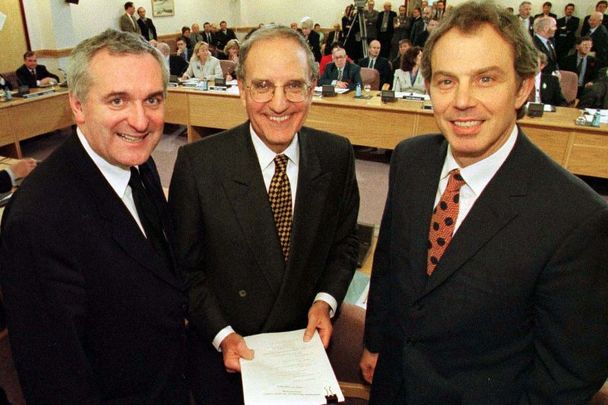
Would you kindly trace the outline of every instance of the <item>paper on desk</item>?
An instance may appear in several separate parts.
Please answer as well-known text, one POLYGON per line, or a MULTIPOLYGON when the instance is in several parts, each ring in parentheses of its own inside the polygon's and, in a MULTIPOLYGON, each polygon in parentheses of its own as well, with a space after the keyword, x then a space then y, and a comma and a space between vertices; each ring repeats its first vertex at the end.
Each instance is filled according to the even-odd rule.
MULTIPOLYGON (((600 114, 600 123, 604 124, 608 124, 608 110, 606 109, 601 109, 599 110, 600 114)), ((589 108, 585 108, 585 114, 590 116, 591 117, 587 119, 590 123, 593 118, 593 116, 597 110, 595 109, 589 108)))
POLYGON ((319 405, 327 402, 325 396, 329 394, 336 394, 340 402, 345 400, 317 331, 309 342, 303 342, 304 329, 287 332, 262 334, 244 337, 248 347, 255 351, 255 357, 251 361, 240 359, 245 405, 299 404, 304 405, 309 404, 319 405))
MULTIPOLYGON (((341 88, 335 87, 335 93, 338 94, 342 94, 346 93, 351 89, 347 88, 341 88)), ((322 86, 316 86, 314 90, 314 91, 318 93, 322 93, 322 86)))
POLYGON ((428 94, 416 92, 408 91, 400 92, 402 91, 398 91, 396 92, 395 93, 395 97, 398 98, 404 98, 409 97, 419 99, 426 101, 430 101, 430 97, 428 94))

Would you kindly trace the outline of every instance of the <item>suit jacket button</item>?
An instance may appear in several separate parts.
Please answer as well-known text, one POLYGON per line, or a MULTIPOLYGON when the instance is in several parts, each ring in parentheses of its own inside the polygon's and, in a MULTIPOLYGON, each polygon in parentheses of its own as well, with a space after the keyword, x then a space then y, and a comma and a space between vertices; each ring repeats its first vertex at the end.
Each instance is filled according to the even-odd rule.
POLYGON ((246 290, 239 290, 238 293, 241 298, 242 298, 246 297, 247 293, 246 290))

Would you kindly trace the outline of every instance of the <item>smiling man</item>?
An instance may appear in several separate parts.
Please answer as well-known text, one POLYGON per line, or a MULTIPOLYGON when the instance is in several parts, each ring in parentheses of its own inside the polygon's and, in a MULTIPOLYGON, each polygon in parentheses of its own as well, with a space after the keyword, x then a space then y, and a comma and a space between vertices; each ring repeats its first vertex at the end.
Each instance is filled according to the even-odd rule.
POLYGON ((161 55, 141 37, 133 34, 109 30, 79 44, 73 51, 68 72, 69 99, 77 130, 25 180, 3 215, 0 252, 1 264, 0 280, 4 297, 12 347, 19 378, 28 404, 139 403, 187 404, 189 397, 183 374, 184 368, 186 294, 170 247, 171 227, 158 175, 150 155, 162 136, 167 75, 161 55))
POLYGON ((258 30, 242 45, 237 73, 240 95, 250 121, 239 126, 180 149, 171 183, 169 199, 177 230, 178 260, 185 271, 190 288, 191 322, 191 348, 189 354, 193 395, 199 403, 220 404, 243 404, 238 358, 253 356, 241 336, 306 328, 303 338, 307 341, 317 329, 326 347, 332 335, 331 318, 342 301, 355 269, 358 245, 355 231, 359 202, 352 147, 347 139, 304 127, 318 73, 312 52, 300 34, 286 27, 272 27, 258 30))
POLYGON ((517 18, 494 4, 469 2, 454 8, 431 35, 424 50, 422 69, 441 134, 411 138, 397 145, 391 163, 389 192, 374 259, 368 303, 362 371, 372 385, 370 404, 586 404, 608 376, 608 250, 608 204, 596 193, 541 152, 518 127, 515 121, 533 86, 537 52, 517 18))

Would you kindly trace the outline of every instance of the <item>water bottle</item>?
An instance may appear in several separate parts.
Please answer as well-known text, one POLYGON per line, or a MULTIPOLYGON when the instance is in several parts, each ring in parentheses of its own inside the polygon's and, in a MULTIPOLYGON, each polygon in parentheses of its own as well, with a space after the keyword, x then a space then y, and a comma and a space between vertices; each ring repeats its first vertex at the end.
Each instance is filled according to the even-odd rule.
POLYGON ((600 114, 599 110, 597 110, 594 115, 593 117, 592 124, 590 124, 594 127, 600 127, 600 114))
POLYGON ((360 98, 362 96, 362 92, 361 83, 357 83, 356 86, 356 90, 355 97, 360 98))
POLYGON ((8 87, 4 87, 4 91, 5 101, 10 101, 12 98, 12 94, 8 87))

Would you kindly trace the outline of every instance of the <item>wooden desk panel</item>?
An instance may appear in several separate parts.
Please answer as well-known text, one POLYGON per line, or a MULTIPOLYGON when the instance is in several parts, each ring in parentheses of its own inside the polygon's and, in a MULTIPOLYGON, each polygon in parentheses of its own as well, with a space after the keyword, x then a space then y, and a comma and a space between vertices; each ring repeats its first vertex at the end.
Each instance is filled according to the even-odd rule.
POLYGON ((167 99, 165 105, 165 122, 175 124, 188 125, 189 115, 189 111, 188 94, 184 92, 170 91, 167 95, 167 99))

